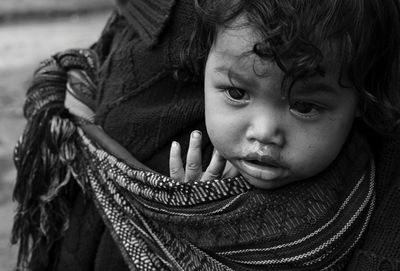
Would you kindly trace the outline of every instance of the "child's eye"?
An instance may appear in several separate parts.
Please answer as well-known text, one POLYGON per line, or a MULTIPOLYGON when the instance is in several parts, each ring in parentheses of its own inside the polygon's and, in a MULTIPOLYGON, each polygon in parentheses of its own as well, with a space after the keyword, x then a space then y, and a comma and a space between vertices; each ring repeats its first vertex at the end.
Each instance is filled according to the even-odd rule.
POLYGON ((309 102, 299 101, 294 101, 290 106, 290 111, 298 116, 307 118, 311 118, 317 116, 319 113, 320 115, 320 107, 317 105, 309 102))
POLYGON ((242 89, 238 88, 230 87, 232 88, 227 88, 225 89, 225 93, 230 100, 237 101, 241 101, 246 100, 248 99, 248 95, 247 92, 242 89))

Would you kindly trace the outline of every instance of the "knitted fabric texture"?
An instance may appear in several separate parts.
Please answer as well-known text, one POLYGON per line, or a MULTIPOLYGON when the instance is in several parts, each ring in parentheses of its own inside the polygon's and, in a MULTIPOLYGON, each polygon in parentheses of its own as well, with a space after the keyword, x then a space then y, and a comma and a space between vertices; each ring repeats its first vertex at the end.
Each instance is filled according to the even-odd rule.
MULTIPOLYGON (((184 153, 188 146, 187 135, 194 130, 200 130, 203 134, 203 154, 205 158, 211 155, 213 148, 207 135, 204 123, 204 101, 202 84, 186 84, 176 81, 173 77, 174 71, 179 64, 180 45, 186 42, 191 33, 194 14, 193 1, 178 1, 162 0, 162 6, 172 7, 171 15, 167 15, 167 9, 161 11, 152 1, 136 0, 132 1, 124 1, 124 5, 120 9, 122 14, 118 14, 112 17, 100 40, 94 47, 102 64, 99 74, 99 84, 96 99, 96 123, 103 127, 107 134, 119 142, 138 159, 157 171, 167 174, 170 142, 175 141, 179 142, 184 153), (140 22, 133 24, 134 19, 130 13, 143 13, 156 14, 156 16, 141 17, 140 22), (151 39, 151 45, 142 33, 150 33, 151 39), (143 8, 147 8, 146 12, 142 12, 143 8)), ((205 164, 209 161, 205 159, 205 164)))
POLYGON ((399 225, 400 221, 400 169, 399 165, 400 157, 400 138, 399 134, 381 136, 373 135, 370 141, 374 143, 377 169, 377 180, 376 184, 377 204, 366 235, 364 243, 354 254, 351 262, 347 270, 351 271, 358 270, 364 270, 368 271, 379 270, 400 270, 400 229, 399 225))
POLYGON ((70 87, 79 99, 79 93, 86 93, 81 101, 95 93, 95 71, 97 58, 91 50, 72 50, 57 55, 44 63, 37 73, 36 83, 30 90, 25 109, 29 124, 16 149, 15 159, 19 174, 15 195, 20 204, 14 227, 14 242, 21 240, 20 261, 22 269, 24 262, 29 261, 30 240, 35 248, 46 252, 55 240, 59 238, 68 223, 66 214, 55 212, 59 206, 64 206, 69 185, 76 181, 95 203, 132 271, 133 270, 340 270, 344 266, 366 230, 374 205, 374 165, 370 158, 366 141, 355 131, 339 156, 331 166, 319 176, 273 191, 254 190, 242 177, 187 184, 178 182, 159 174, 138 170, 107 151, 107 145, 102 147, 88 138, 84 131, 87 120, 83 122, 66 113, 63 107, 68 75, 72 73, 70 87), (35 187, 40 187, 40 191, 29 192, 35 187))

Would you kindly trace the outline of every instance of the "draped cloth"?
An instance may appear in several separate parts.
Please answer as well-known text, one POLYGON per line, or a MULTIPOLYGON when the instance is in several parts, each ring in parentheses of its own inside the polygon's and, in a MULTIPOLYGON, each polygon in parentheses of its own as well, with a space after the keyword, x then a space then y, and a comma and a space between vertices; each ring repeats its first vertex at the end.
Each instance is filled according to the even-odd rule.
POLYGON ((15 162, 18 173, 14 196, 19 203, 13 229, 13 242, 20 242, 19 261, 21 268, 30 261, 30 250, 39 250, 46 254, 68 227, 68 213, 76 184, 96 206, 131 270, 342 270, 348 261, 354 248, 359 244, 368 225, 375 202, 375 167, 366 140, 354 128, 338 157, 328 168, 318 175, 275 190, 260 190, 253 187, 242 177, 211 180, 204 182, 182 183, 147 169, 125 151, 93 123, 93 111, 96 89, 98 61, 92 50, 70 50, 58 54, 43 63, 37 71, 32 85, 28 91, 24 112, 28 124, 15 150, 15 162))

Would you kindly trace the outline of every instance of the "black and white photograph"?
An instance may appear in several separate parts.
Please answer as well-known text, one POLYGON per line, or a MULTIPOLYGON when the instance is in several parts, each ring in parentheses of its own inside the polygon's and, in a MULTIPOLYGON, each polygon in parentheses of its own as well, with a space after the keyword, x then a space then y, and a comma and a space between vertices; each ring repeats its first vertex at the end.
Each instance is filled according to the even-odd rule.
POLYGON ((0 271, 376 271, 400 271, 400 0, 0 0, 0 271))

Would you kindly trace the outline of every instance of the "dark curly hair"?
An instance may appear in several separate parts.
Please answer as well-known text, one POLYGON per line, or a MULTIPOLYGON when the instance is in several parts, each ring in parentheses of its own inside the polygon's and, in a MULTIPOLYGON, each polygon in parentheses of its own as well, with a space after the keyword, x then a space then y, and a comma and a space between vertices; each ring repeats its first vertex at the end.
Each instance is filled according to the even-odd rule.
POLYGON ((259 43, 254 44, 252 52, 263 58, 273 59, 285 74, 285 82, 290 82, 289 87, 298 79, 310 77, 316 73, 323 75, 324 71, 319 68, 324 58, 321 48, 324 44, 332 42, 337 46, 340 69, 339 84, 343 86, 342 78, 345 74, 359 94, 362 113, 364 122, 376 131, 383 133, 393 132, 400 122, 399 54, 400 46, 400 1, 396 0, 195 0, 197 15, 194 31, 190 39, 181 50, 181 65, 192 80, 203 80, 205 63, 210 49, 220 28, 229 27, 233 20, 241 16, 246 19, 246 25, 254 28, 262 37, 259 43))

